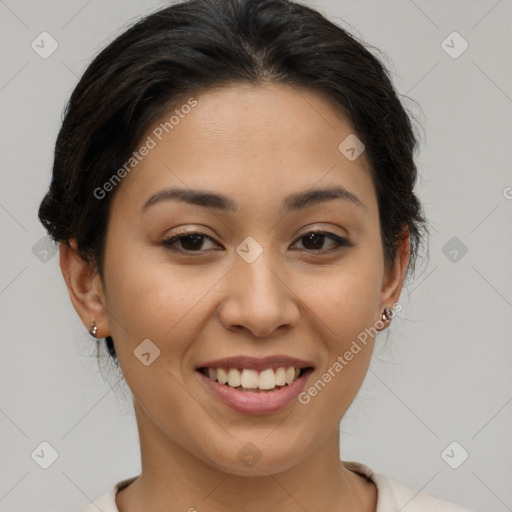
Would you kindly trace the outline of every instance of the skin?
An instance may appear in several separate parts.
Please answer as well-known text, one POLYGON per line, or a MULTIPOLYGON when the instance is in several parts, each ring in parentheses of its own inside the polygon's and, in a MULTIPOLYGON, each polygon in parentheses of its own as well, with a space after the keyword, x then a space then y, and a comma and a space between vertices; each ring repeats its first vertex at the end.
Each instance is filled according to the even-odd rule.
MULTIPOLYGON (((368 369, 375 339, 369 338, 368 344, 306 405, 295 402, 280 412, 262 415, 239 414, 215 399, 202 385, 194 369, 201 362, 233 355, 265 356, 279 353, 311 361, 316 369, 306 384, 306 390, 346 351, 361 332, 377 323, 385 307, 398 303, 409 257, 409 238, 406 232, 392 268, 385 268, 376 197, 365 154, 350 162, 337 147, 353 130, 348 119, 337 113, 330 102, 315 92, 268 83, 263 86, 233 85, 194 95, 199 104, 123 180, 113 195, 106 241, 103 281, 78 254, 75 243, 61 244, 60 261, 73 304, 87 329, 93 319, 98 327, 97 337, 113 336, 122 371, 132 392, 140 439, 142 463, 141 476, 115 497, 120 512, 147 510, 252 511, 278 511, 375 510, 378 495, 374 484, 346 468, 339 459, 339 424, 361 386, 368 369), (239 204, 237 212, 224 212, 175 201, 161 201, 141 213, 142 205, 152 194, 170 186, 207 189, 228 196, 239 204), (282 199, 293 192, 339 184, 359 197, 362 207, 340 198, 281 215, 282 199), (198 246, 178 242, 173 245, 193 254, 173 252, 160 243, 186 227, 208 235, 198 246), (302 236, 317 228, 348 239, 352 245, 329 252, 337 243, 328 237, 311 246, 302 236), (264 249, 256 260, 249 264, 234 250, 249 235, 264 249), (160 355, 147 367, 133 354, 135 348, 148 338, 160 349, 160 355), (243 465, 236 454, 249 441, 261 452, 261 459, 250 468, 243 465)), ((168 112, 143 136, 144 140, 161 121, 169 118, 168 112)))

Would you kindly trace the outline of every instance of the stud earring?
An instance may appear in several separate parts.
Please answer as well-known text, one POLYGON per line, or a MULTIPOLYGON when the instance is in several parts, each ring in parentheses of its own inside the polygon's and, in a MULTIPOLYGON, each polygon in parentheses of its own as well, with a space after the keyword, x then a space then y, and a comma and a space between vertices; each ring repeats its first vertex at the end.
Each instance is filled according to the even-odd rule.
POLYGON ((381 318, 384 322, 391 319, 392 318, 394 313, 393 312, 391 308, 387 307, 385 307, 381 318))
POLYGON ((89 333, 94 337, 96 338, 97 336, 98 327, 97 326, 93 321, 90 325, 89 333))

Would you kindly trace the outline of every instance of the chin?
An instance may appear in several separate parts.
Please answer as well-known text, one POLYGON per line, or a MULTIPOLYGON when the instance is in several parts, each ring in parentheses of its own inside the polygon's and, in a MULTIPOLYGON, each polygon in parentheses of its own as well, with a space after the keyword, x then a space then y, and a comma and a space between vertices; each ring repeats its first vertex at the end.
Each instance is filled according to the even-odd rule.
POLYGON ((259 448, 252 441, 242 442, 235 440, 232 444, 224 450, 218 451, 207 458, 210 465, 221 471, 239 476, 256 477, 265 477, 269 475, 281 473, 293 467, 301 462, 302 458, 302 450, 298 450, 292 446, 285 450, 281 444, 281 451, 277 446, 273 446, 272 443, 267 443, 265 447, 259 448))

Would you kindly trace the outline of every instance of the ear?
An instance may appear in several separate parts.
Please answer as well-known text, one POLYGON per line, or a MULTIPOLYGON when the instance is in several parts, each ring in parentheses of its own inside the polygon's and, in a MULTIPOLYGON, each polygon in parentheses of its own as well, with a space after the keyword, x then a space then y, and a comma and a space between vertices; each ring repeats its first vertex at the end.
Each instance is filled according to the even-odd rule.
POLYGON ((60 243, 60 268, 67 286, 72 303, 88 332, 93 321, 97 328, 96 338, 103 338, 110 335, 110 331, 106 311, 106 303, 102 283, 99 275, 92 265, 83 259, 79 253, 75 239, 71 239, 68 243, 60 243))
POLYGON ((386 269, 382 285, 380 311, 383 311, 385 307, 392 307, 398 302, 402 289, 410 256, 410 234, 407 228, 402 233, 400 244, 397 249, 393 268, 386 269))

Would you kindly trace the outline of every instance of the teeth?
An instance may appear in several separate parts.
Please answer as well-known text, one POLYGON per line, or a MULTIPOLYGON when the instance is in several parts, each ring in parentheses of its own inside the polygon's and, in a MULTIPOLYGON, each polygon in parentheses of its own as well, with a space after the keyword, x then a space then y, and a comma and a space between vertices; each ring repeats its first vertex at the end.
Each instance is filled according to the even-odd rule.
POLYGON ((286 369, 283 367, 279 367, 281 368, 277 368, 275 373, 276 377, 276 385, 280 386, 284 386, 286 383, 286 369))
POLYGON ((291 382, 293 382, 295 375, 295 369, 292 367, 290 367, 286 369, 286 382, 287 384, 291 384, 291 382))
POLYGON ((241 385, 241 376, 240 372, 236 369, 232 368, 230 368, 228 374, 228 385, 231 387, 237 387, 241 385))
MULTIPOLYGON (((258 388, 267 390, 270 389, 274 389, 276 385, 275 373, 274 373, 273 369, 267 369, 260 372, 259 377, 258 384, 258 388)), ((244 374, 247 370, 243 370, 244 374)))
POLYGON ((223 368, 219 368, 215 371, 217 371, 217 378, 218 382, 222 384, 226 384, 228 381, 228 376, 226 372, 223 368))
POLYGON ((259 371, 252 369, 244 369, 240 372, 237 368, 208 368, 206 372, 210 379, 234 388, 251 389, 269 390, 286 385, 290 385, 295 380, 299 377, 300 369, 292 367, 280 367, 275 369, 271 368, 259 371))
POLYGON ((250 369, 244 369, 241 374, 240 385, 244 388, 257 388, 259 383, 258 371, 250 369))

